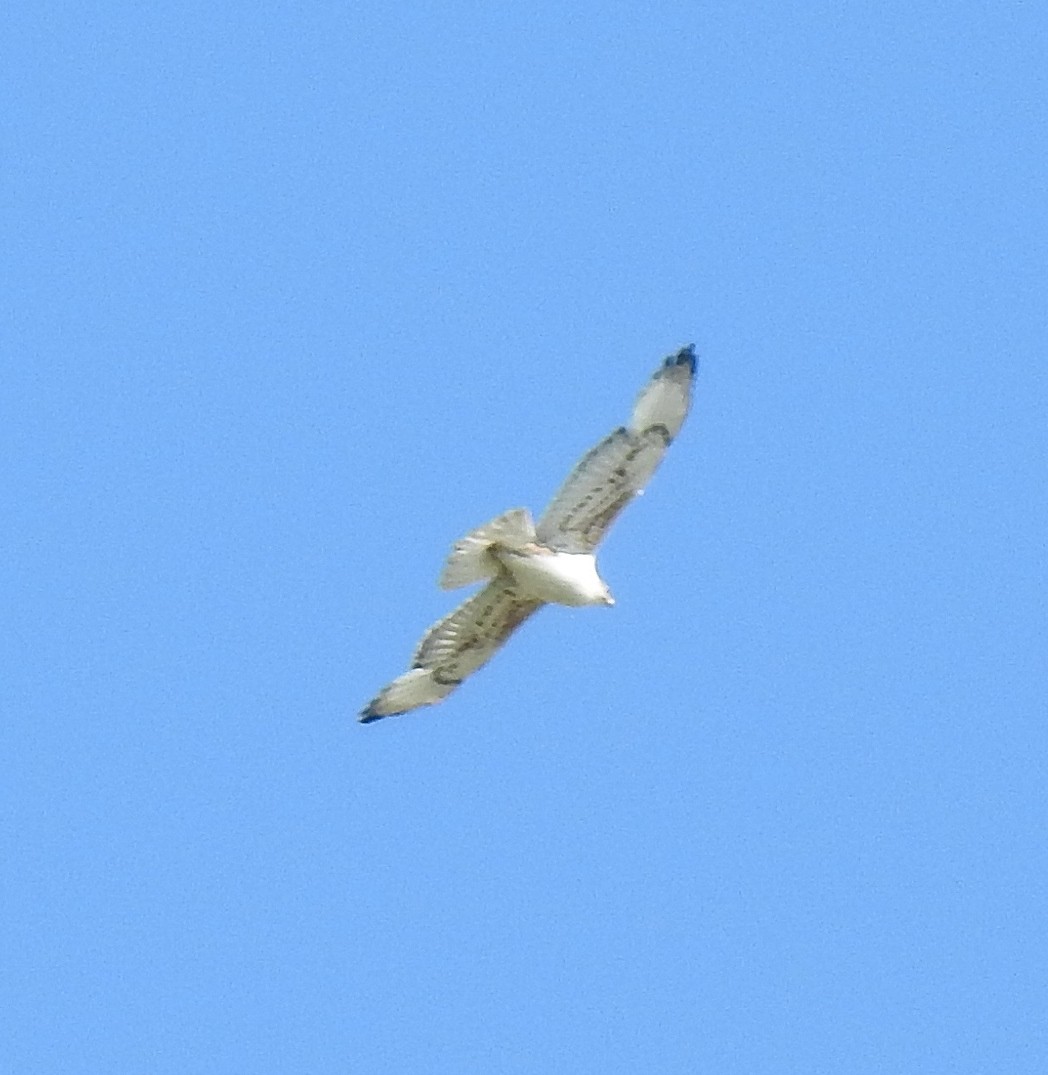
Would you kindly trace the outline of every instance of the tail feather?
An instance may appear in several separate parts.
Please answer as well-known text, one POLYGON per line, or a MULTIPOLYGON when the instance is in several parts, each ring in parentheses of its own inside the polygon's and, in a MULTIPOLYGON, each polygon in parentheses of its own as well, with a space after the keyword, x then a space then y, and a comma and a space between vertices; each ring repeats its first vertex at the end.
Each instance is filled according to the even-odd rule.
POLYGON ((489 551, 494 544, 516 549, 536 540, 534 524, 529 511, 523 508, 510 510, 471 532, 455 544, 447 560, 439 580, 442 589, 452 589, 494 577, 500 571, 500 565, 489 551))

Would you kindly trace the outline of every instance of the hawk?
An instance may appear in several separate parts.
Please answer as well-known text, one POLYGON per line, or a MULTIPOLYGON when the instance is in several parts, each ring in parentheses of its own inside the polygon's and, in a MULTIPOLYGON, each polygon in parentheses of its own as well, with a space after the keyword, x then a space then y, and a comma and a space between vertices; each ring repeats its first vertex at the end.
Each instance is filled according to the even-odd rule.
POLYGON ((438 582, 444 590, 487 580, 484 587, 428 630, 415 651, 410 669, 383 688, 361 713, 360 720, 366 723, 439 702, 488 661, 521 624, 547 603, 577 606, 615 604, 610 591, 597 572, 595 550, 615 518, 646 485, 682 425, 689 410, 696 363, 693 347, 688 346, 666 359, 638 396, 628 424, 613 431, 580 460, 536 525, 527 509, 514 508, 468 534, 454 545, 438 582))

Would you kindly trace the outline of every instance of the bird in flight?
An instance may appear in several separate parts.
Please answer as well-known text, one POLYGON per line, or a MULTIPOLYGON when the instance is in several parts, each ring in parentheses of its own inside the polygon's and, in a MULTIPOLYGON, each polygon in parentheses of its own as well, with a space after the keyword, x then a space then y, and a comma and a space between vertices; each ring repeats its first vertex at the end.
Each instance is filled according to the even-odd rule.
POLYGON ((595 550, 616 516, 646 485, 684 421, 689 409, 696 362, 692 345, 667 358, 638 396, 628 424, 615 430, 581 458, 536 525, 526 508, 514 508, 466 535, 454 545, 438 582, 446 590, 486 580, 486 585, 427 631, 415 651, 410 669, 383 688, 359 716, 366 723, 439 702, 490 659, 520 625, 547 602, 571 606, 615 604, 610 591, 597 572, 595 550))

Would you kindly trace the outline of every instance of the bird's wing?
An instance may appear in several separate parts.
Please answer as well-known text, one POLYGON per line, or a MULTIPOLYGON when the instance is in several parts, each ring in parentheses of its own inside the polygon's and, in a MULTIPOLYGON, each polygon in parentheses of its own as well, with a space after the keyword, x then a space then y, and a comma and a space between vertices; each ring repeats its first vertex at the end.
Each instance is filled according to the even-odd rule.
POLYGON ((507 577, 500 576, 429 629, 416 649, 410 670, 386 686, 362 712, 360 721, 368 722, 441 701, 467 677, 481 667, 505 642, 516 628, 537 610, 543 602, 520 597, 507 577))
POLYGON ((537 524, 537 539, 554 550, 576 553, 592 553, 612 522, 633 497, 643 490, 687 416, 696 364, 693 348, 689 346, 667 359, 638 396, 628 426, 618 428, 586 454, 573 470, 537 524))

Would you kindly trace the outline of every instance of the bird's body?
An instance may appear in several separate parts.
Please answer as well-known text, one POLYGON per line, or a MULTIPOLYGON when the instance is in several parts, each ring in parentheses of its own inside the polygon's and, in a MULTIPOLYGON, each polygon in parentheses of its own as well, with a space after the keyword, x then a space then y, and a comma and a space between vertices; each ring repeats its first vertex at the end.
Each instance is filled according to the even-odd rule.
POLYGON ((536 525, 526 509, 512 509, 455 543, 439 581, 447 589, 482 581, 487 585, 428 630, 416 650, 410 670, 387 685, 360 715, 365 723, 440 701, 490 658, 518 626, 546 602, 575 607, 615 603, 608 588, 598 574, 594 550, 623 507, 642 490, 687 416, 696 363, 690 346, 667 359, 637 398, 628 426, 618 428, 582 458, 536 525))
POLYGON ((615 604, 609 590, 597 573, 596 560, 593 554, 560 552, 536 542, 520 550, 494 548, 491 552, 512 577, 517 591, 524 597, 575 607, 596 604, 615 604))

